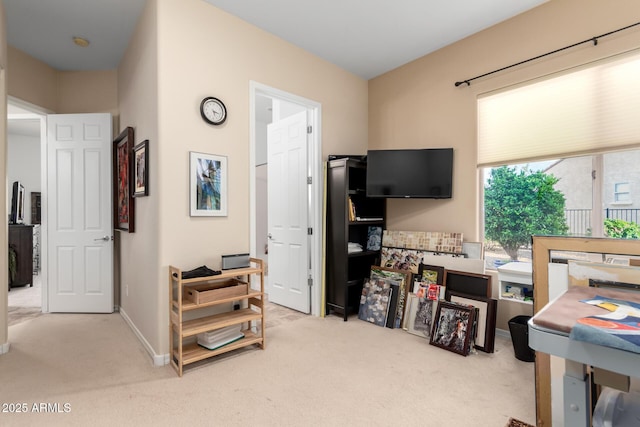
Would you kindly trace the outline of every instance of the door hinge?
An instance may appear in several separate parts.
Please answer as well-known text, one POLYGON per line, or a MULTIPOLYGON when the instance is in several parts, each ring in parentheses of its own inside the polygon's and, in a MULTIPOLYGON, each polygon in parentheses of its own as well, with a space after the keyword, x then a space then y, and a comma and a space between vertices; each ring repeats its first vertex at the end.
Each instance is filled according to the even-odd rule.
POLYGON ((595 180, 596 178, 596 170, 592 170, 592 180, 595 180))
POLYGON ((311 185, 312 183, 312 177, 307 177, 307 184, 311 185))
POLYGON ((309 275, 308 282, 308 286, 311 287, 313 286, 313 278, 310 276, 309 275))
POLYGON ((310 125, 308 126, 307 127, 307 133, 310 134, 312 133, 312 126, 310 125))
POLYGON ((310 226, 307 231, 308 235, 312 235, 312 229, 310 226))

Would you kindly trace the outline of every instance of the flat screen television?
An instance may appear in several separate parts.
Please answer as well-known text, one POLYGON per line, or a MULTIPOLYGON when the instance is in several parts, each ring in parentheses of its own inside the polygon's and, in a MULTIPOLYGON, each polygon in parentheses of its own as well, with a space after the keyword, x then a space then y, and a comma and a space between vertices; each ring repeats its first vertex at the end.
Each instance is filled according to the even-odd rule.
POLYGON ((24 223, 24 209, 25 187, 18 181, 14 181, 12 188, 12 193, 11 210, 9 219, 9 223, 14 224, 20 224, 24 223))
POLYGON ((443 199, 452 197, 453 157, 453 148, 431 148, 427 149, 368 150, 367 154, 366 195, 373 198, 424 198, 443 199))

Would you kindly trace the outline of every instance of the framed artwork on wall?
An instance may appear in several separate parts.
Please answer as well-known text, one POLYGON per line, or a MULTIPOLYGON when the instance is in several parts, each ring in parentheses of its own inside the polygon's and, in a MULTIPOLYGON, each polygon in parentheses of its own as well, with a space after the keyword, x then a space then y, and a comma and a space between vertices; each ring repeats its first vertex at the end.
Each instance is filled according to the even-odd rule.
POLYGON ((132 178, 131 159, 133 151, 134 129, 127 126, 113 142, 113 177, 114 211, 114 229, 131 233, 134 232, 135 207, 131 183, 132 178))
POLYGON ((190 152, 190 216, 227 216, 227 156, 222 156, 194 152, 190 152))
POLYGON ((133 197, 139 197, 148 196, 149 165, 148 158, 148 140, 144 140, 144 141, 135 146, 133 150, 133 178, 132 182, 133 186, 133 197))

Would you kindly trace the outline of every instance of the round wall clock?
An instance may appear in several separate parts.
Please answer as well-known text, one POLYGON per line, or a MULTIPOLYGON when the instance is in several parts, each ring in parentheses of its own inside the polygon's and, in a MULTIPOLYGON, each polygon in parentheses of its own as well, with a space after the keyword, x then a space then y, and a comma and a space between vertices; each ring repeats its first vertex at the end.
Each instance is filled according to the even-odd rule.
POLYGON ((202 100, 200 107, 201 117, 208 123, 214 125, 218 125, 223 124, 227 117, 227 111, 224 103, 220 100, 214 97, 207 97, 202 100))

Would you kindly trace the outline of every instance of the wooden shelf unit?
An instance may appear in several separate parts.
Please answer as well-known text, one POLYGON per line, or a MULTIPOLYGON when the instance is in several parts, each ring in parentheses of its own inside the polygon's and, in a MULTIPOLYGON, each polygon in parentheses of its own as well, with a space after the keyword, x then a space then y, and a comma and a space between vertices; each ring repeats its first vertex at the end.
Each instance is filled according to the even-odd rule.
POLYGON ((265 349, 264 292, 264 267, 262 259, 250 258, 251 267, 223 271, 218 275, 186 279, 182 279, 182 271, 177 267, 169 266, 169 306, 170 314, 169 335, 171 364, 179 375, 183 376, 184 366, 205 359, 252 345, 258 345, 261 349, 265 349), (210 284, 214 287, 232 279, 240 280, 244 278, 248 286, 246 293, 200 303, 187 299, 187 290, 194 289, 196 285, 210 284), (193 341, 198 334, 211 331, 234 325, 240 325, 245 336, 239 340, 213 350, 202 347, 193 341), (215 314, 206 313, 199 316, 197 310, 226 304, 230 306, 235 301, 244 303, 245 307, 234 311, 233 306, 228 310, 215 314), (254 274, 260 279, 260 290, 254 290, 250 288, 251 278, 254 274), (195 312, 188 321, 183 318, 184 312, 195 312))

